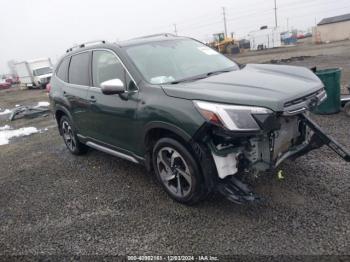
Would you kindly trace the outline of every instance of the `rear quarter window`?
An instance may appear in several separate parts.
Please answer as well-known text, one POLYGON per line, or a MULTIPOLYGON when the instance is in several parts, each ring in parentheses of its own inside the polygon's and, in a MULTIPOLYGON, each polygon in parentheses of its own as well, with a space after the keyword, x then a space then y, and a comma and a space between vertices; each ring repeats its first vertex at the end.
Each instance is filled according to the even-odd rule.
POLYGON ((68 69, 70 58, 65 58, 60 64, 57 70, 56 69, 56 74, 58 78, 65 82, 68 82, 68 69))
POLYGON ((69 83, 70 83, 78 85, 89 86, 89 66, 90 54, 87 52, 85 52, 72 56, 69 68, 69 75, 68 73, 69 83))

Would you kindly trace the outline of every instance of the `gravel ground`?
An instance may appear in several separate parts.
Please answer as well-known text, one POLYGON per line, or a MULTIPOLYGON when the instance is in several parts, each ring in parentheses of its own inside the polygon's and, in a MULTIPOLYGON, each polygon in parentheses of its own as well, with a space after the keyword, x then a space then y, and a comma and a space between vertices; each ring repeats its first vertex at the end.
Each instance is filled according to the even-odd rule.
MULTIPOLYGON (((7 145, 0 146, 0 255, 57 254, 141 255, 174 254, 180 255, 193 254, 215 255, 252 254, 277 255, 281 254, 300 255, 350 254, 350 189, 350 164, 344 162, 325 147, 300 158, 293 162, 285 162, 281 167, 285 173, 284 181, 277 180, 275 174, 266 174, 254 181, 253 189, 268 200, 264 204, 240 206, 232 204, 218 194, 194 207, 183 206, 169 199, 152 176, 141 166, 92 150, 86 156, 73 156, 67 150, 54 125, 52 117, 41 117, 33 120, 19 120, 9 124, 19 126, 49 127, 48 131, 27 137, 17 138, 7 145)), ((318 123, 343 144, 350 148, 349 132, 350 122, 343 112, 332 116, 314 116, 318 123)), ((37 90, 25 91, 14 90, 10 94, 0 90, 0 107, 7 108, 15 105, 20 101, 43 101, 48 98, 45 93, 37 90)), ((0 119, 0 127, 8 123, 0 119)))

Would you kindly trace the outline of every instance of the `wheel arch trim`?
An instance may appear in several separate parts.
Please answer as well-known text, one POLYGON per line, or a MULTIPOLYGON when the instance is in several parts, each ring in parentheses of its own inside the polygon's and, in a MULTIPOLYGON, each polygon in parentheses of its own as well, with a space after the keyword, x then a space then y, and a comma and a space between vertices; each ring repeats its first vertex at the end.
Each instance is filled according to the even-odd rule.
POLYGON ((58 125, 60 134, 61 134, 61 130, 59 126, 60 123, 58 121, 57 117, 56 117, 58 112, 60 111, 64 113, 72 122, 73 120, 72 116, 71 114, 68 109, 67 110, 64 106, 58 105, 56 105, 55 108, 54 112, 54 116, 56 120, 57 124, 58 125))
POLYGON ((187 142, 191 140, 192 138, 192 136, 182 129, 178 127, 173 124, 168 123, 159 121, 155 121, 147 124, 146 125, 144 129, 143 138, 143 145, 145 145, 146 141, 146 139, 151 130, 157 129, 161 129, 169 131, 176 134, 177 135, 187 142))

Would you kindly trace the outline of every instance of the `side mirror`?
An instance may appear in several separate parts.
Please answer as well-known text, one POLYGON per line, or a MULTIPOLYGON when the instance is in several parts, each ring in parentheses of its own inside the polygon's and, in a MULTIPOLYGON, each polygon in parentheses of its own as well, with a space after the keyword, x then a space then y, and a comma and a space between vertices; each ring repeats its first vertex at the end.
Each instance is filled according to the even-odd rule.
POLYGON ((101 83, 100 85, 102 93, 106 95, 121 94, 125 92, 127 90, 125 90, 123 82, 119 79, 110 79, 112 80, 108 80, 101 83))

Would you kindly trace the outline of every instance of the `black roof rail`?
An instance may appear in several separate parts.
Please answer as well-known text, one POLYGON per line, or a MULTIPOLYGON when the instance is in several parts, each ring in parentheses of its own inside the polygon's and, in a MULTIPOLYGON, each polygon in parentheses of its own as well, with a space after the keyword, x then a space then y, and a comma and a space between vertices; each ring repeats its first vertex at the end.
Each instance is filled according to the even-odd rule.
POLYGON ((104 40, 97 40, 95 41, 91 41, 87 42, 77 45, 74 46, 66 50, 66 53, 70 52, 76 49, 83 48, 87 46, 100 43, 104 44, 107 42, 104 40))
POLYGON ((162 36, 168 37, 171 36, 169 37, 174 37, 178 36, 171 33, 158 33, 160 34, 155 34, 143 36, 134 38, 132 39, 139 39, 150 38, 162 36))

